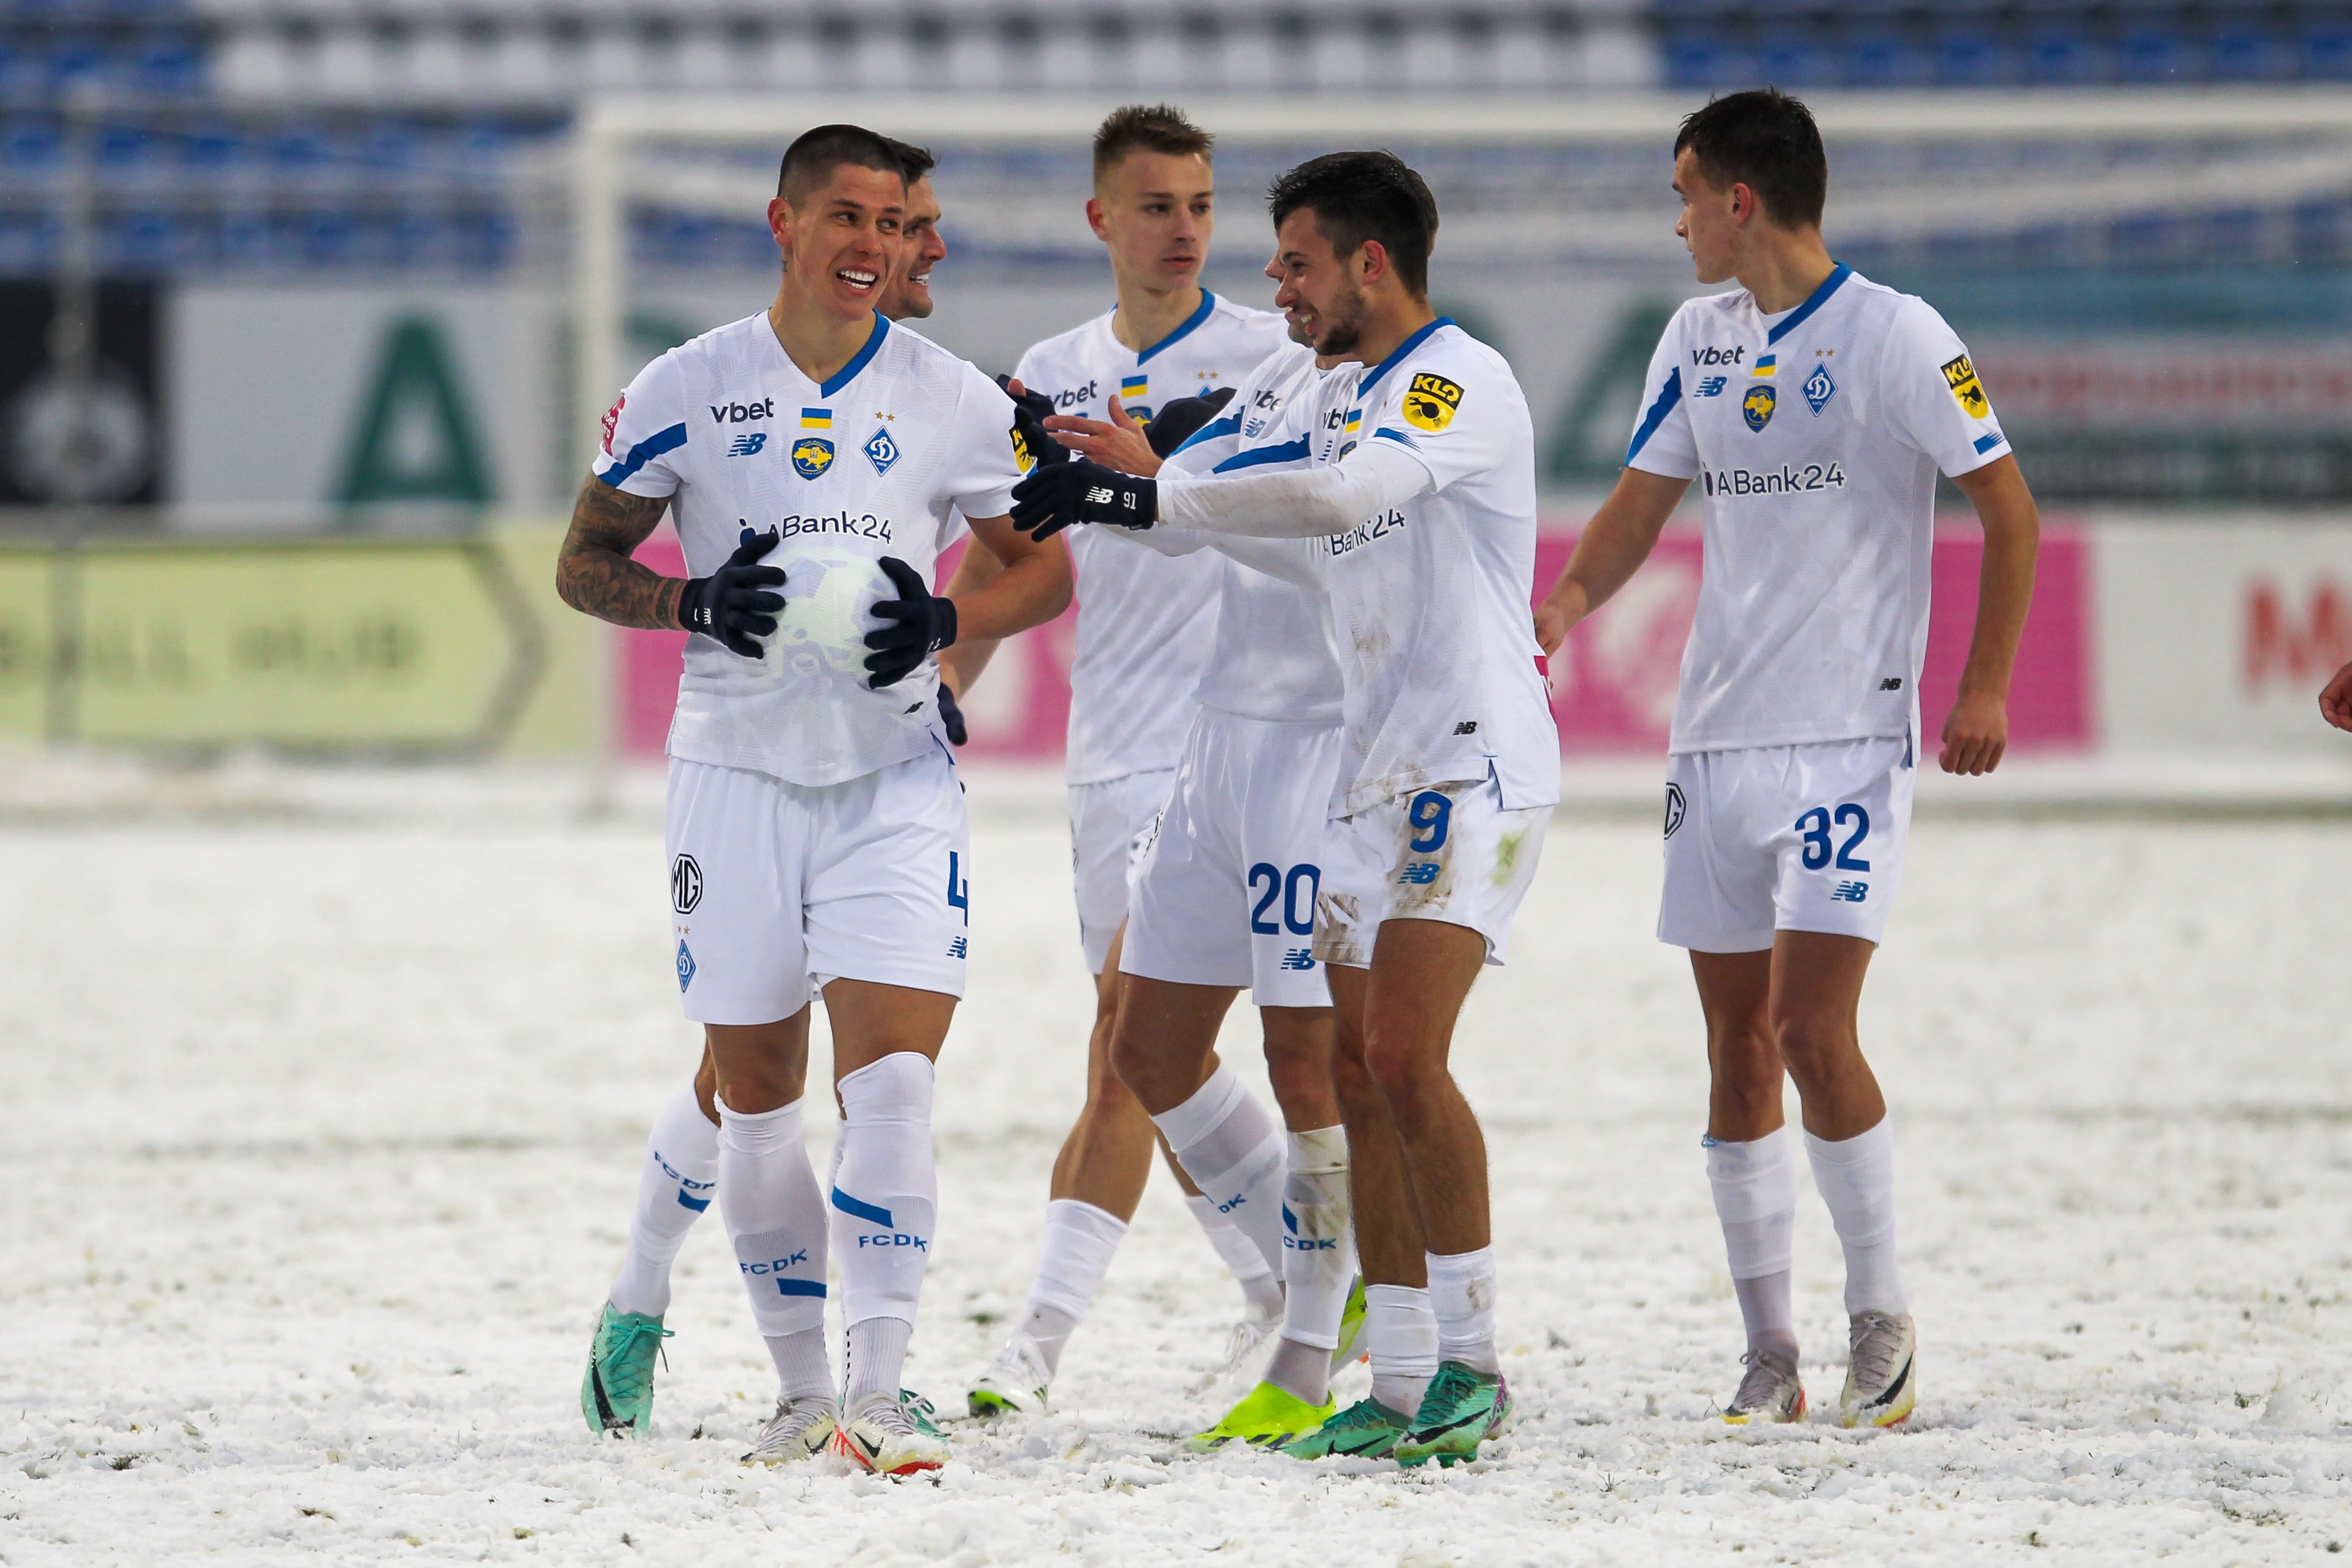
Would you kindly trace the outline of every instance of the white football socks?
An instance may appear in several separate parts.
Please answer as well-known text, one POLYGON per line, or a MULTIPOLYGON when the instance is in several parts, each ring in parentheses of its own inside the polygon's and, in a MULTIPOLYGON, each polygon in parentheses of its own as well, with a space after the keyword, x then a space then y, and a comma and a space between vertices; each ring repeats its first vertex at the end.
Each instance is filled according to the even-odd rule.
POLYGON ((1331 1353, 1337 1348, 1341 1320, 1355 1271, 1346 1135, 1340 1126, 1288 1134, 1284 1222, 1286 1301, 1281 1338, 1265 1378, 1310 1405, 1320 1405, 1328 1394, 1331 1353))
POLYGON ((1226 1064, 1222 1063, 1193 1096, 1153 1119, 1187 1174, 1213 1207, 1249 1239, 1270 1270, 1282 1265, 1280 1207, 1286 1157, 1281 1125, 1226 1064))
POLYGON ((847 1405, 872 1392, 897 1391, 933 1236, 938 1194, 930 1123, 934 1069, 921 1054, 899 1051, 842 1078, 837 1085, 844 1113, 839 1169, 830 1198, 834 1248, 840 1253, 849 1360, 847 1405), (870 1328, 875 1319, 895 1320, 908 1332, 870 1328))
POLYGON ((1895 1239, 1894 1185, 1891 1124, 1884 1118, 1863 1134, 1842 1141, 1825 1141, 1807 1133, 1805 1140, 1815 1185, 1829 1209, 1843 1251, 1846 1267, 1845 1306, 1850 1316, 1873 1310, 1899 1315, 1908 1312, 1908 1303, 1898 1269, 1895 1239))
POLYGON ((1448 1255, 1425 1253, 1431 1301, 1437 1320, 1440 1357, 1489 1375, 1500 1372, 1495 1340, 1495 1312, 1498 1288, 1491 1246, 1465 1253, 1448 1255))
POLYGON ((1372 1397, 1388 1409, 1409 1418, 1416 1414, 1428 1384, 1434 1376, 1440 1358, 1438 1324, 1428 1289, 1391 1284, 1371 1284, 1367 1287, 1367 1315, 1364 1332, 1370 1363, 1372 1397))
POLYGON ((1045 1357, 1049 1375, 1055 1372, 1071 1332, 1089 1309, 1129 1225, 1103 1209, 1073 1198, 1049 1201, 1043 1243, 1021 1330, 1035 1342, 1045 1357))
POLYGON ((1261 1318, 1273 1318, 1283 1310, 1283 1282, 1249 1238, 1223 1215, 1213 1202, 1200 1194, 1187 1194, 1184 1201, 1203 1232, 1241 1288, 1251 1315, 1261 1318))
POLYGON ((1798 1354, 1790 1287, 1796 1182, 1793 1130, 1785 1124, 1764 1137, 1748 1142, 1705 1141, 1707 1174, 1726 1245, 1729 1271, 1740 1306, 1749 1350, 1771 1350, 1794 1361, 1798 1354))
POLYGON ((755 1326, 767 1341, 787 1398, 832 1393, 824 1348, 827 1242, 825 1212, 803 1141, 804 1099, 767 1113, 743 1114, 721 1103, 719 1141, 719 1205, 750 1296, 755 1326))
POLYGON ((660 1317, 669 1305, 671 1268, 688 1231, 710 1206, 719 1158, 718 1128, 705 1116, 690 1081, 663 1105, 650 1131, 626 1251, 608 1297, 618 1311, 660 1317))

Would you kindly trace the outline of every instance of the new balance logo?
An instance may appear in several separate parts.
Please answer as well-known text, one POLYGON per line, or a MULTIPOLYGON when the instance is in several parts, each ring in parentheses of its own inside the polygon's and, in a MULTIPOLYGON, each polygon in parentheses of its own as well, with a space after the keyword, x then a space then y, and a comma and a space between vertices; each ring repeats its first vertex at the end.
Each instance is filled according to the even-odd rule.
POLYGON ((968 957, 968 939, 959 936, 951 942, 949 947, 947 956, 952 958, 964 959, 968 957))
POLYGON ((1867 884, 1857 881, 1847 881, 1838 884, 1830 894, 1832 900, 1860 904, 1865 901, 1868 890, 1867 884))
POLYGON ((1432 861, 1414 862, 1402 868, 1396 880, 1399 884, 1423 885, 1433 883, 1440 874, 1441 867, 1439 862, 1432 861))
POLYGON ((1878 689, 1882 692, 1891 692, 1900 690, 1904 683, 1902 677, 1888 677, 1882 680, 1881 685, 1878 689))
POLYGON ((1283 970, 1302 972, 1313 969, 1316 963, 1308 947, 1295 947, 1286 950, 1279 966, 1283 970))
POLYGON ((1460 721, 1454 728, 1454 734, 1458 737, 1474 735, 1478 727, 1477 721, 1460 721))
POLYGON ((1727 383, 1727 376, 1717 374, 1700 379, 1694 395, 1702 398, 1711 398, 1720 395, 1727 383))
POLYGON ((755 432, 738 436, 730 446, 728 455, 731 456, 741 456, 756 455, 763 449, 767 436, 765 432, 755 432))
POLYGON ((1113 497, 1113 491, 1108 487, 1097 486, 1089 488, 1086 497, 1088 504, 1095 505, 1102 505, 1109 503, 1113 497))

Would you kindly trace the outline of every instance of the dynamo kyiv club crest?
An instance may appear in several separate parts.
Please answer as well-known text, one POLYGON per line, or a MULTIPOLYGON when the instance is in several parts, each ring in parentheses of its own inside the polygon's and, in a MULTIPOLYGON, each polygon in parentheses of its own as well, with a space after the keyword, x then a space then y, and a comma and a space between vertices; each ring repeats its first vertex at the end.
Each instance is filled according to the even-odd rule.
POLYGON ((900 454, 887 431, 878 428, 862 448, 877 476, 885 475, 898 460, 900 454))
POLYGON ((1800 389, 1813 414, 1818 415, 1835 394, 1837 389, 1826 364, 1817 365, 1800 389))

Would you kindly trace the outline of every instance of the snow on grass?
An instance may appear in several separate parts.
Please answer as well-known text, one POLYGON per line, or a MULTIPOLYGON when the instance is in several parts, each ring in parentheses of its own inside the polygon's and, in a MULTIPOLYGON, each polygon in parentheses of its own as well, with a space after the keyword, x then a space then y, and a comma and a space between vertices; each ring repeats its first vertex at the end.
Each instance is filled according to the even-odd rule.
MULTIPOLYGON (((647 1118, 695 1059, 671 988, 659 824, 640 808, 596 823, 550 815, 0 826, 0 1189, 7 1241, 0 1273, 0 1561, 800 1563, 1394 1563, 1985 1561, 2250 1563, 2319 1558, 2352 1538, 2352 827, 1926 823, 1865 1006, 1865 1035, 1898 1117, 1904 1249, 1923 1336, 1921 1410, 1908 1431, 1730 1430, 1706 1418, 1737 1377, 1738 1324, 1702 1174, 1703 1053, 1685 961, 1654 943, 1655 831, 1620 822, 1559 824, 1507 969, 1481 982, 1456 1051, 1492 1146, 1507 1364, 1525 1415, 1492 1459, 1446 1474, 1180 1451, 1219 1396, 1197 1392, 1239 1299, 1160 1176, 1038 1423, 951 1428, 960 1458, 934 1484, 857 1478, 832 1460, 770 1472, 735 1462, 773 1392, 715 1213, 687 1242, 651 1442, 593 1441, 575 1404, 589 1329, 620 1247, 647 1118)), ((941 1224, 909 1381, 952 1411, 1024 1299, 1052 1155, 1076 1104, 1088 1004, 1066 888, 1067 841, 1048 814, 982 803, 973 850, 973 985, 940 1074, 941 1224)), ((1834 1406, 1843 1359, 1835 1242, 1810 1196, 1800 1218, 1799 1302, 1814 1407, 1834 1406)), ((1250 1062, 1246 1012, 1224 1047, 1250 1062)))

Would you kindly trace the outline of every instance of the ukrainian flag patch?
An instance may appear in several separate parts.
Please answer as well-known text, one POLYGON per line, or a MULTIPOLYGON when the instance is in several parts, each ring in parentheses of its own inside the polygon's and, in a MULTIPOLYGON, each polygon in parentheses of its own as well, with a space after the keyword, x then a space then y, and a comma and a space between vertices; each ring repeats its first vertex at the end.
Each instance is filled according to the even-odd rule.
POLYGON ((800 427, 803 429, 830 429, 832 422, 829 409, 821 407, 805 407, 801 410, 800 427))

